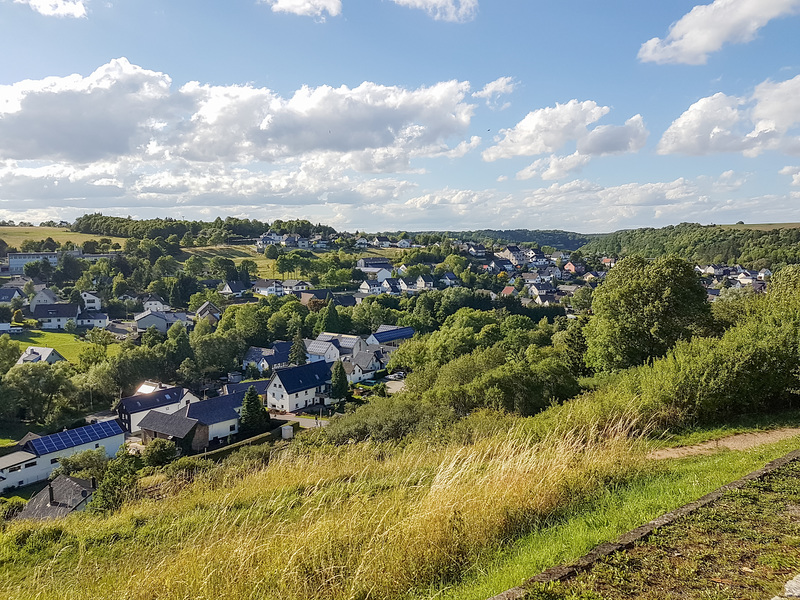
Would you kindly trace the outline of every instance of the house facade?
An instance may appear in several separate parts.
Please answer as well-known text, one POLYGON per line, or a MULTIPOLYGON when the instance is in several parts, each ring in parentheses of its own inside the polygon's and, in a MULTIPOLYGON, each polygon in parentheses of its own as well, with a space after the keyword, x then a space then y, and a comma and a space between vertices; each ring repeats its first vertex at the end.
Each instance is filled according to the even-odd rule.
POLYGON ((275 371, 269 381, 266 391, 266 399, 267 407, 274 410, 289 412, 295 411, 318 403, 329 404, 330 400, 328 395, 330 390, 331 372, 332 363, 319 361, 275 371))

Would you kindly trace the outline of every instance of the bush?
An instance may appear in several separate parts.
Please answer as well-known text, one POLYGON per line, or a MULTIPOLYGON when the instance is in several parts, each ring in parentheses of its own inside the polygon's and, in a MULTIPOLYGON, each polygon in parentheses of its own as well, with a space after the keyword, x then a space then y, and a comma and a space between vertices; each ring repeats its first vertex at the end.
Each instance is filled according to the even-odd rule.
POLYGON ((196 474, 213 468, 216 463, 208 459, 195 456, 183 456, 169 464, 164 468, 164 472, 168 477, 173 478, 179 476, 192 479, 196 474))
POLYGON ((151 466, 156 467, 163 466, 171 462, 177 456, 177 447, 173 442, 168 440, 159 438, 151 441, 145 448, 142 454, 142 458, 146 466, 151 466))
POLYGON ((0 498, 0 521, 12 519, 20 513, 26 504, 26 500, 18 496, 13 496, 9 498, 0 498))

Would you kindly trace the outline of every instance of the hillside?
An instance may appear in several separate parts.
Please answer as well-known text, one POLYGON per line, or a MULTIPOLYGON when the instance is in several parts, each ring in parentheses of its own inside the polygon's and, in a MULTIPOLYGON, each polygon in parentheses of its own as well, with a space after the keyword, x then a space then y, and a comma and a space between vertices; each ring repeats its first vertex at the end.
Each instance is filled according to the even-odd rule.
POLYGON ((85 241, 90 240, 97 240, 101 237, 106 237, 117 243, 124 244, 125 239, 120 237, 76 232, 62 228, 54 227, 11 227, 5 226, 0 228, 0 240, 5 241, 8 246, 19 248, 24 240, 43 240, 49 237, 55 241, 60 243, 69 242, 79 245, 85 241))
POLYGON ((767 267, 772 268, 800 262, 800 228, 794 224, 774 225, 736 225, 724 226, 684 223, 659 229, 649 228, 620 231, 597 237, 582 247, 581 251, 585 254, 617 256, 638 255, 650 258, 674 254, 691 261, 703 264, 713 263, 738 264, 755 269, 767 267))

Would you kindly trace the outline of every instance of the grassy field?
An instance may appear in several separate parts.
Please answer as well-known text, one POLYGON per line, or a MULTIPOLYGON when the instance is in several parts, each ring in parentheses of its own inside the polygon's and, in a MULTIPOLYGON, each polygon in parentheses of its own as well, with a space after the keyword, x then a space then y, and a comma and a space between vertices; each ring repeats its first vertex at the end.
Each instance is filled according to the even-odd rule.
POLYGON ((630 550, 613 554, 598 561, 591 569, 564 583, 533 586, 530 599, 618 599, 646 597, 655 600, 666 600, 678 597, 762 599, 782 594, 784 584, 800 571, 800 522, 797 517, 800 500, 800 463, 793 462, 757 481, 751 482, 742 489, 729 491, 720 499, 658 530, 646 540, 638 543, 630 550))
MULTIPOLYGON (((247 259, 255 261, 258 266, 258 276, 262 278, 278 278, 281 274, 274 270, 274 260, 267 259, 262 252, 257 252, 252 246, 230 245, 186 249, 176 258, 181 264, 194 254, 208 260, 217 256, 230 259, 237 265, 243 260, 247 259)), ((367 249, 353 254, 355 258, 368 257, 386 257, 392 259, 398 256, 400 252, 396 249, 367 249)), ((314 252, 316 257, 323 258, 328 252, 314 252)))
POLYGON ((760 224, 739 224, 721 225, 721 227, 728 229, 750 229, 762 231, 769 231, 775 229, 791 229, 800 228, 800 223, 764 223, 760 224))
MULTIPOLYGON (((88 344, 78 336, 64 332, 39 330, 26 330, 21 334, 12 335, 12 339, 20 342, 20 347, 24 351, 27 346, 37 346, 55 348, 65 359, 74 364, 78 363, 80 353, 88 344)), ((108 348, 108 352, 109 356, 114 356, 119 350, 119 344, 111 344, 108 348)))
POLYGON ((461 583, 454 586, 433 588, 416 597, 461 600, 484 600, 520 584, 527 579, 552 566, 576 560, 601 543, 615 540, 619 536, 663 514, 686 504, 758 468, 798 447, 800 436, 785 441, 742 452, 722 451, 713 455, 653 463, 644 476, 625 484, 606 488, 597 496, 565 515, 557 516, 542 527, 512 544, 487 564, 475 565, 471 574, 461 583))
POLYGON ((69 241, 79 244, 87 240, 98 240, 102 237, 108 237, 113 242, 117 242, 124 246, 125 238, 78 233, 61 228, 43 227, 0 227, 0 239, 4 240, 8 245, 19 248, 22 242, 27 239, 37 240, 35 241, 43 240, 49 237, 60 243, 69 241))

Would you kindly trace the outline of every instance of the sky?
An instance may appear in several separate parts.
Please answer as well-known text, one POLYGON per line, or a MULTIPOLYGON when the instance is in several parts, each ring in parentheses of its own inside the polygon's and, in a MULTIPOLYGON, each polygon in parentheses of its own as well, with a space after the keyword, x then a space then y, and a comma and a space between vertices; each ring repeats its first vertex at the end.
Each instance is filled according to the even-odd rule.
POLYGON ((563 229, 585 233, 689 223, 800 223, 800 0, 735 0, 648 2, 625 0, 175 0, 0 0, 0 218, 18 221, 69 220, 93 212, 119 216, 211 219, 228 216, 265 220, 302 218, 350 231, 501 229, 563 229))

